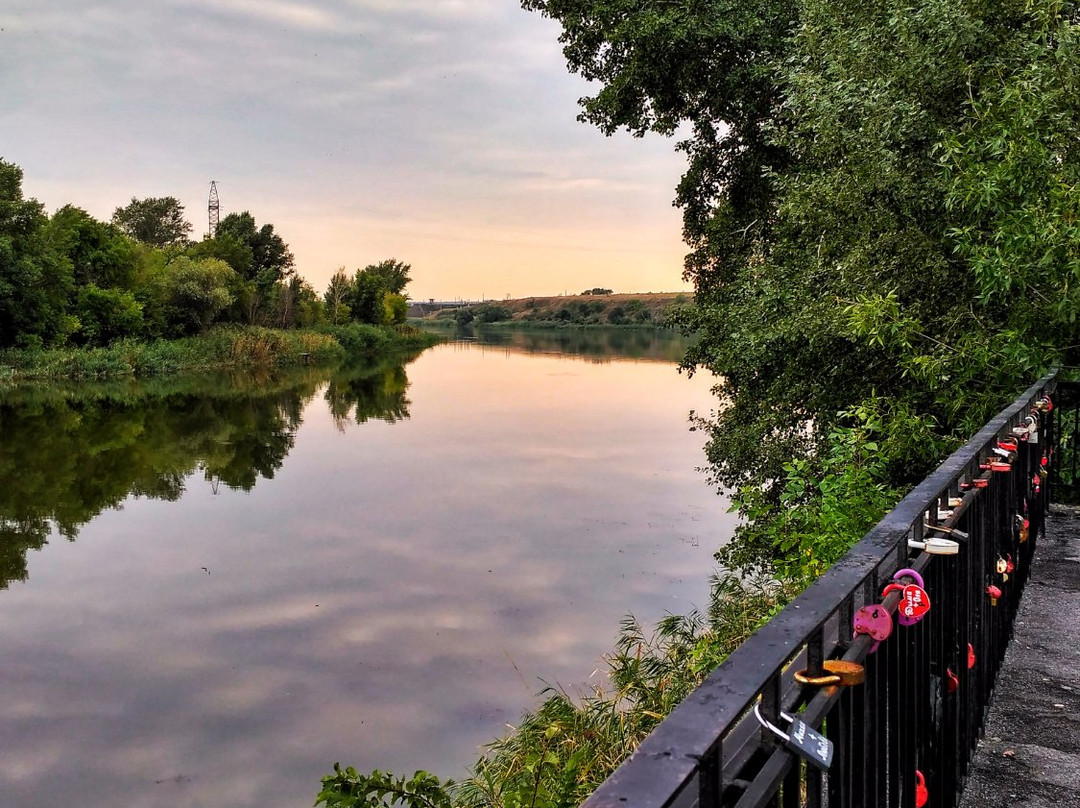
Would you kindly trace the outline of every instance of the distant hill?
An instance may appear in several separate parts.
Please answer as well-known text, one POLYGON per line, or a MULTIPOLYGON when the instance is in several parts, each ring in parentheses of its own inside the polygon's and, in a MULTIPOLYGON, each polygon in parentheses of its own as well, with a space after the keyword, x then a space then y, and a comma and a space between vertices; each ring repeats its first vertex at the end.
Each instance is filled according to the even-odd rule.
POLYGON ((659 326, 665 321, 672 308, 690 304, 693 296, 688 293, 642 293, 638 294, 615 294, 536 297, 462 304, 445 303, 411 304, 409 317, 430 321, 471 322, 475 324, 515 323, 541 325, 618 325, 659 326))

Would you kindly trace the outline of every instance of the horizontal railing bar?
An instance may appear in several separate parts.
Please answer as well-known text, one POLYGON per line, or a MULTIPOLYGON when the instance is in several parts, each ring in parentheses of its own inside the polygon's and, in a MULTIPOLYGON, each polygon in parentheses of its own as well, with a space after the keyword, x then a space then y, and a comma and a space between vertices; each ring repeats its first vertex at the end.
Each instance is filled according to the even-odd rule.
POLYGON ((900 559, 907 553, 906 536, 914 528, 921 533, 924 516, 962 475, 977 463, 987 444, 1030 406, 1032 400, 1055 377, 1053 372, 1040 379, 947 459, 905 497, 841 559, 738 648, 649 734, 634 752, 584 803, 584 808, 666 808, 693 778, 703 757, 716 753, 729 728, 754 703, 766 682, 797 654, 812 633, 819 630, 848 597, 856 594, 899 547, 900 559))

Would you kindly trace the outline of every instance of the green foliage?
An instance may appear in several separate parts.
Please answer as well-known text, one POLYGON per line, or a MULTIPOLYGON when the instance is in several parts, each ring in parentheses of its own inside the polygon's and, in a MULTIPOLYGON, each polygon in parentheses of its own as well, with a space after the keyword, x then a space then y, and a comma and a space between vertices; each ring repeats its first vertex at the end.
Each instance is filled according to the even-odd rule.
POLYGON ((383 808, 387 806, 400 805, 406 808, 452 808, 452 802, 447 789, 453 787, 453 780, 441 784, 438 778, 424 771, 417 771, 411 778, 399 777, 376 770, 369 776, 360 775, 351 767, 343 769, 335 762, 334 773, 323 778, 323 789, 318 796, 315 805, 327 808, 383 808))
POLYGON ((195 260, 180 255, 162 268, 152 282, 150 294, 163 311, 172 335, 187 336, 204 332, 226 311, 235 298, 230 290, 237 281, 236 273, 223 261, 216 259, 205 259, 195 260))
MULTIPOLYGON (((790 474, 806 479, 831 456, 844 416, 872 395, 921 424, 919 445, 882 443, 885 485, 900 491, 932 468, 940 450, 967 436, 1044 369, 1056 362, 1076 363, 1078 351, 1077 181, 1080 177, 1078 3, 1046 0, 984 4, 945 0, 925 0, 902 8, 884 0, 798 0, 786 2, 643 4, 630 0, 524 0, 523 5, 559 20, 567 64, 601 89, 582 101, 582 117, 609 133, 623 127, 636 134, 687 132, 679 146, 690 162, 677 191, 689 247, 685 275, 695 283, 696 306, 672 316, 701 337, 686 359, 687 369, 706 368, 716 374, 722 406, 708 424, 710 469, 717 485, 755 494, 743 500, 745 514, 769 521, 782 511, 790 474)), ((868 505, 857 497, 849 505, 857 518, 868 505)))
POLYGON ((334 322, 343 321, 346 315, 361 323, 377 325, 401 325, 405 323, 409 304, 403 293, 410 278, 411 266, 392 258, 377 263, 356 271, 351 283, 347 283, 343 268, 335 274, 324 297, 328 305, 337 313, 334 322))
POLYGON ((595 287, 584 291, 580 294, 584 296, 595 295, 609 295, 613 293, 613 290, 611 289, 599 287, 595 287))
MULTIPOLYGON (((223 231, 219 229, 212 238, 208 237, 201 241, 191 245, 185 250, 185 254, 194 259, 215 258, 226 262, 239 275, 245 278, 252 274, 252 269, 254 262, 254 253, 251 244, 240 235, 233 232, 223 231)), ((252 228, 255 223, 251 220, 252 228)))
POLYGON ((409 306, 407 298, 400 294, 390 292, 384 295, 383 302, 384 312, 382 321, 389 325, 399 326, 405 324, 407 318, 409 306))
POLYGON ((250 324, 280 324, 281 303, 278 284, 287 282, 294 274, 294 257, 285 242, 269 223, 258 226, 253 216, 248 212, 227 214, 220 222, 213 238, 200 251, 226 261, 244 283, 232 292, 233 298, 237 303, 240 317, 250 324))
POLYGON ((119 338, 140 336, 143 328, 143 308, 131 292, 114 289, 102 289, 91 283, 79 289, 75 311, 81 330, 75 335, 76 341, 86 345, 106 345, 119 338))
POLYGON ((0 346, 62 344, 77 326, 77 322, 67 315, 67 302, 73 287, 71 262, 50 245, 46 230, 47 220, 42 207, 36 200, 23 198, 22 187, 23 171, 17 166, 0 159, 0 346))
POLYGON ((141 200, 134 197, 127 206, 117 208, 112 215, 112 223, 129 236, 146 244, 161 248, 186 245, 192 225, 184 219, 184 206, 175 198, 170 196, 159 198, 146 198, 141 200))
POLYGON ((509 307, 491 303, 486 303, 471 307, 472 321, 479 324, 486 324, 511 320, 513 316, 513 312, 509 307))
POLYGON ((331 278, 327 289, 324 295, 324 302, 328 321, 334 325, 340 325, 349 321, 351 317, 351 310, 347 302, 351 294, 351 282, 346 273, 344 267, 340 267, 331 278))
POLYGON ((873 401, 852 411, 838 414, 842 423, 834 426, 827 438, 827 449, 814 458, 796 457, 784 465, 779 509, 761 485, 746 485, 732 497, 732 508, 748 517, 738 530, 737 539, 718 551, 718 560, 732 567, 745 568, 761 565, 762 558, 770 559, 770 569, 782 578, 805 586, 843 556, 900 499, 900 492, 888 484, 888 457, 900 454, 898 447, 883 446, 881 441, 904 439, 899 435, 888 435, 890 427, 904 429, 911 422, 899 417, 900 424, 886 425, 887 417, 880 412, 884 402, 873 401))
POLYGON ((244 279, 255 281, 260 287, 267 288, 293 272, 294 258, 283 239, 275 232, 272 224, 267 223, 259 227, 251 214, 246 211, 227 215, 220 221, 213 240, 216 245, 207 249, 215 249, 232 256, 234 261, 242 265, 233 267, 244 279), (244 266, 241 260, 250 252, 250 263, 244 266))
POLYGON ((102 288, 117 287, 128 290, 132 289, 136 267, 136 251, 131 241, 114 226, 97 221, 84 211, 68 204, 58 210, 51 218, 47 227, 46 237, 52 248, 69 261, 74 282, 79 285, 94 284, 102 288))
MULTIPOLYGON (((1080 307, 1080 220, 1080 162, 1076 141, 1076 124, 1080 114, 1080 32, 1073 3, 1030 3, 1023 27, 996 55, 993 72, 981 82, 981 93, 972 97, 966 117, 945 138, 939 154, 946 173, 946 207, 952 215, 949 234, 974 275, 977 301, 1000 316, 999 327, 1031 342, 1033 337, 1051 346, 1070 345, 1080 307)), ((1018 357, 1034 365, 1035 356, 1018 357)))
POLYGON ((361 271, 379 279, 385 291, 392 294, 403 295, 406 287, 410 280, 411 265, 391 258, 366 267, 361 271))
POLYGON ((389 293, 384 280, 380 275, 366 270, 358 270, 353 279, 352 288, 346 302, 349 307, 353 319, 361 323, 376 325, 385 323, 386 311, 383 302, 385 295, 389 293))

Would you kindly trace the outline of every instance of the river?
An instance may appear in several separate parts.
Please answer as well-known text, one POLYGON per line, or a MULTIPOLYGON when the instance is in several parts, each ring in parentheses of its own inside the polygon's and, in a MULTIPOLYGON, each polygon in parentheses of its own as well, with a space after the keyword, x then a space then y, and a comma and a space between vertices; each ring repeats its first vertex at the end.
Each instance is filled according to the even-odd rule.
POLYGON ((0 804, 5 808, 297 808, 310 805, 332 763, 459 777, 489 741, 533 705, 544 683, 574 688, 601 678, 602 660, 628 611, 645 622, 706 604, 713 551, 733 530, 733 518, 700 472, 702 433, 688 431, 687 412, 712 406, 708 377, 677 374, 678 337, 652 332, 568 332, 560 336, 496 332, 437 346, 410 360, 329 373, 311 368, 284 375, 212 375, 0 393, 0 725, 0 804))

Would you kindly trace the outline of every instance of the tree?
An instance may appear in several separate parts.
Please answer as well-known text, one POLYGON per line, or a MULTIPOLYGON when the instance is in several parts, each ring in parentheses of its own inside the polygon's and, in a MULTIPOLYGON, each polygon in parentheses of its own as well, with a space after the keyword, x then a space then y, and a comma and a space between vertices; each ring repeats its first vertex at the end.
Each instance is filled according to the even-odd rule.
POLYGON ((50 245, 45 232, 47 218, 40 203, 33 199, 24 199, 22 191, 23 172, 18 166, 0 159, 0 347, 62 343, 76 326, 74 319, 67 315, 67 305, 73 286, 70 262, 64 260, 50 245))
POLYGON ((883 0, 761 0, 726 5, 704 0, 667 4, 619 0, 524 0, 523 5, 559 20, 569 68, 602 86, 597 95, 582 100, 582 117, 608 133, 624 127, 634 134, 688 132, 678 145, 689 161, 676 193, 689 248, 685 275, 695 283, 696 308, 679 314, 685 326, 701 334, 685 365, 716 372, 724 407, 709 422, 709 458, 715 482, 747 494, 739 500, 755 519, 742 535, 770 544, 793 460, 826 458, 835 433, 880 423, 881 482, 903 487, 922 475, 945 449, 972 432, 1039 371, 1055 361, 1075 361, 1077 206, 1080 50, 1077 33, 1078 3, 1055 0, 985 4, 922 0, 902 9, 883 0))
POLYGON ((244 240, 233 233, 223 232, 219 230, 214 237, 206 238, 192 245, 184 252, 193 259, 214 258, 222 260, 229 264, 231 268, 241 276, 246 277, 251 271, 254 259, 252 247, 244 240))
POLYGON ((134 279, 137 259, 133 244, 116 226, 98 221, 80 208, 70 205, 65 205, 53 214, 47 227, 47 236, 53 248, 70 261, 74 280, 77 285, 94 284, 102 288, 115 287, 131 290, 134 279))
POLYGON ((80 328, 74 338, 82 344, 90 346, 104 346, 119 338, 140 335, 143 327, 142 307, 131 292, 118 289, 103 289, 91 283, 79 289, 75 310, 80 328))
POLYGON ((161 248, 178 246, 182 246, 187 243, 192 226, 184 217, 184 207, 175 197, 149 198, 140 200, 134 197, 128 205, 115 209, 111 222, 129 236, 147 244, 161 248))
POLYGON ((392 258, 365 267, 364 271, 380 279, 385 290, 391 294, 403 295, 405 288, 411 279, 409 275, 412 266, 392 258))
POLYGON ((253 292, 248 299, 247 318, 250 323, 257 322, 260 310, 272 304, 274 286, 294 274, 294 258, 283 239, 274 230, 273 225, 268 223, 259 227, 250 212, 228 214, 220 221, 214 240, 229 245, 237 261, 242 260, 243 252, 235 248, 240 245, 250 251, 250 262, 245 266, 232 263, 234 270, 245 280, 253 284, 253 292))
POLYGON ((345 271, 342 265, 331 278, 327 289, 324 295, 324 300, 328 317, 331 323, 337 325, 347 322, 350 318, 350 309, 346 301, 350 297, 352 284, 345 271))
POLYGON ((383 304, 384 297, 389 293, 385 285, 384 277, 367 269, 357 271, 353 279, 351 291, 347 302, 353 319, 363 323, 374 324, 385 324, 385 310, 383 304))
POLYGON ((161 309, 171 336, 186 336, 202 333, 220 317, 234 300, 231 290, 237 281, 236 273, 223 261, 216 259, 195 260, 181 255, 159 270, 151 283, 149 294, 154 300, 152 307, 161 309))
POLYGON ((293 272, 294 258, 283 239, 275 231, 273 225, 268 223, 258 227, 251 213, 245 212, 229 214, 220 221, 215 236, 216 241, 232 239, 251 250, 251 263, 246 267, 242 268, 234 266, 237 272, 249 280, 254 280, 261 285, 270 286, 293 272))

